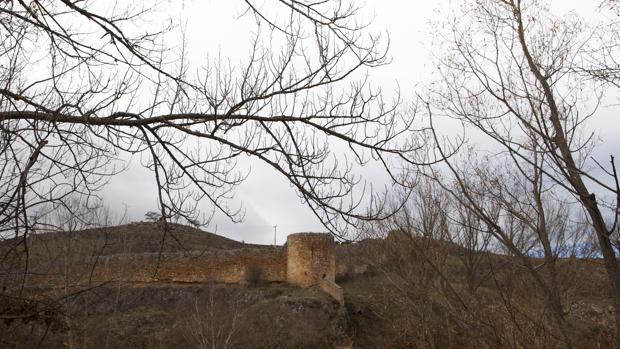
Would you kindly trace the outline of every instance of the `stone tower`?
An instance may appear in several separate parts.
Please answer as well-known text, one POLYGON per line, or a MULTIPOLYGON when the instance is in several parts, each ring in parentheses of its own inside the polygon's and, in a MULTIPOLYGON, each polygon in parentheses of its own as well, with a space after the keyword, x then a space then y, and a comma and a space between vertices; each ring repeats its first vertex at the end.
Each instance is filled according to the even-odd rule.
POLYGON ((319 233, 299 233, 289 235, 287 239, 287 283, 302 287, 308 287, 314 285, 319 285, 326 282, 333 284, 335 281, 335 249, 333 236, 329 234, 319 233))

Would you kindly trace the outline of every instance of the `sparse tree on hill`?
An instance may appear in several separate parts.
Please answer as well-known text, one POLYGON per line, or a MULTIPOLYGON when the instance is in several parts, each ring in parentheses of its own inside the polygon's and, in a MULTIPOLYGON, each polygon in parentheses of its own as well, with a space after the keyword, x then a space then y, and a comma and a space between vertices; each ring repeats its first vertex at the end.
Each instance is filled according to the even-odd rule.
POLYGON ((146 220, 152 222, 156 222, 161 219, 161 214, 158 212, 152 211, 148 211, 145 215, 146 220))

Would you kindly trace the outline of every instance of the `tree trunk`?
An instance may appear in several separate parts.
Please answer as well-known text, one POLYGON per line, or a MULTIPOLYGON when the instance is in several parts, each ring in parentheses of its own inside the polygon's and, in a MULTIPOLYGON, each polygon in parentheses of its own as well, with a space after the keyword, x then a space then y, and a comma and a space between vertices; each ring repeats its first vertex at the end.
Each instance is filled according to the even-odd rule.
POLYGON ((566 171, 566 177, 584 207, 588 213, 597 236, 611 288, 611 296, 614 302, 615 326, 615 348, 620 349, 620 270, 616 256, 609 238, 609 234, 594 194, 589 192, 582 178, 581 171, 577 166, 573 158, 561 121, 560 115, 553 91, 547 79, 541 72, 530 52, 525 37, 525 31, 519 6, 513 3, 513 9, 517 21, 519 42, 530 69, 542 87, 550 113, 549 118, 555 132, 554 142, 558 149, 566 171))

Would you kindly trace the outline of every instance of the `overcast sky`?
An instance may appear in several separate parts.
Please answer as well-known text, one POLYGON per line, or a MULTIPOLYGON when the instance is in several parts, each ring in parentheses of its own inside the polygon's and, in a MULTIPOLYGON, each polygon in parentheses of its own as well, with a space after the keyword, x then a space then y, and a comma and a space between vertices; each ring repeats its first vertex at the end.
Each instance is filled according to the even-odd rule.
MULTIPOLYGON (((373 29, 389 33, 391 65, 370 71, 373 84, 380 84, 387 94, 399 86, 404 97, 409 98, 430 78, 432 69, 433 27, 430 23, 439 19, 439 12, 458 2, 449 0, 439 1, 370 0, 364 5, 365 16, 374 17, 373 29)), ((287 234, 304 231, 322 231, 323 229, 308 209, 302 205, 295 192, 282 177, 276 175, 259 162, 251 162, 251 176, 237 189, 236 200, 242 201, 246 212, 244 223, 234 224, 224 217, 216 216, 207 230, 239 240, 256 243, 273 243, 273 226, 278 225, 278 244, 284 243, 287 234)), ((187 1, 171 4, 173 16, 177 16, 185 25, 190 59, 200 59, 206 55, 239 58, 248 53, 249 36, 253 28, 250 18, 237 18, 244 8, 243 1, 212 0, 208 1, 187 1)), ((153 178, 148 172, 140 167, 139 159, 134 159, 127 171, 114 177, 103 193, 106 204, 117 212, 127 210, 127 221, 141 221, 147 211, 157 209, 153 178)), ((605 141, 600 145, 599 154, 617 154, 620 143, 615 134, 619 128, 617 108, 603 108, 592 123, 592 127, 605 141)), ((562 12, 574 10, 584 13, 587 1, 563 1, 552 1, 554 10, 562 12)), ((382 182, 382 177, 378 176, 367 180, 382 182)))

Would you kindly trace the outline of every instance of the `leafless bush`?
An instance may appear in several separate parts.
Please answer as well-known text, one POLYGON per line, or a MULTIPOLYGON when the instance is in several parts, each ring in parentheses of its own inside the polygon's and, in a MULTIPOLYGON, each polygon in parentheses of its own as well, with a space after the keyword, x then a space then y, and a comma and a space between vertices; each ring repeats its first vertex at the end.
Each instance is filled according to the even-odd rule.
POLYGON ((236 345, 235 338, 239 330, 239 323, 241 312, 238 300, 234 294, 224 292, 227 290, 218 290, 216 286, 211 283, 207 283, 201 292, 190 299, 186 304, 182 305, 180 310, 184 314, 181 325, 183 330, 191 339, 196 348, 211 349, 222 349, 231 348, 236 345))
MULTIPOLYGON (((478 171, 478 177, 467 177, 470 193, 503 230, 499 231, 490 228, 478 209, 452 196, 451 187, 445 187, 435 178, 421 183, 401 212, 388 220, 374 223, 367 231, 376 233, 377 240, 365 246, 372 246, 367 255, 370 262, 378 266, 381 289, 374 294, 377 309, 392 323, 392 335, 404 345, 433 348, 440 347, 503 347, 507 346, 530 347, 565 345, 564 334, 581 343, 591 339, 582 339, 588 331, 576 329, 577 322, 568 320, 570 304, 584 300, 576 294, 584 265, 574 258, 569 258, 574 248, 581 245, 586 237, 579 223, 568 220, 566 211, 543 198, 547 221, 545 229, 549 230, 550 258, 545 257, 539 230, 529 230, 523 219, 531 220, 531 211, 522 211, 517 199, 522 191, 516 183, 505 180, 494 180, 478 171), (511 194, 510 198, 501 198, 495 194, 499 188, 511 194), (563 319, 565 328, 561 328, 558 319, 563 319), (559 303, 562 310, 553 310, 559 303)), ((493 174, 498 177, 507 170, 493 169, 493 174)), ((610 343, 602 339, 601 344, 610 343)))

